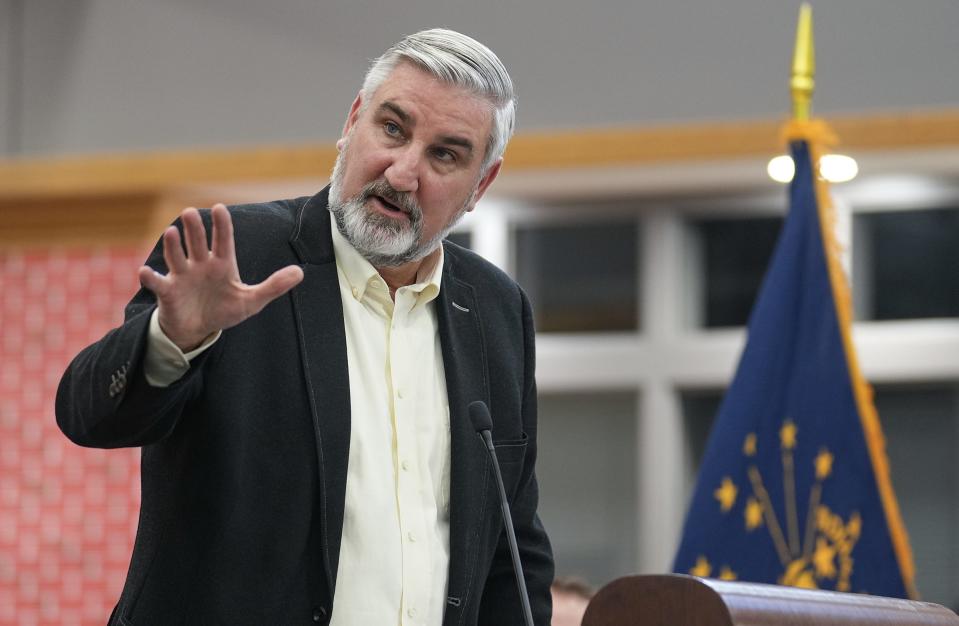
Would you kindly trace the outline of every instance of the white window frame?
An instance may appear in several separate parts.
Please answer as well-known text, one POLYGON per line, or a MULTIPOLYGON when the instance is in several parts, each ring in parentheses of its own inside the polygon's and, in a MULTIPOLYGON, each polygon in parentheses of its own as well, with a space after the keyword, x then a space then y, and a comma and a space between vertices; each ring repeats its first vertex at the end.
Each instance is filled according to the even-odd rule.
MULTIPOLYGON (((515 224, 527 221, 562 221, 570 219, 569 211, 545 212, 541 205, 550 200, 578 198, 588 207, 590 198, 633 196, 643 208, 638 215, 639 257, 640 331, 633 333, 545 333, 538 336, 537 380, 540 392, 629 390, 637 395, 636 485, 637 545, 636 572, 655 573, 669 571, 685 517, 692 462, 687 456, 680 392, 696 388, 725 389, 733 375, 745 338, 744 329, 697 329, 691 295, 697 291, 686 222, 690 215, 769 214, 769 202, 706 205, 699 201, 691 210, 681 198, 690 195, 777 197, 785 208, 786 189, 765 177, 765 162, 753 159, 661 166, 601 168, 502 174, 492 194, 458 228, 472 232, 473 249, 504 269, 511 271, 511 232, 515 224)), ((959 381, 959 319, 856 322, 853 336, 865 378, 874 384, 959 381)), ((959 158, 943 159, 940 151, 896 157, 885 153, 859 157, 861 172, 887 174, 913 168, 905 174, 929 173, 959 181, 959 158)), ((861 183, 833 189, 836 205, 846 213, 840 221, 840 240, 852 243, 849 211, 885 210, 890 204, 869 195, 868 184, 861 183)), ((925 208, 938 195, 956 192, 939 188, 907 204, 914 208, 925 208)), ((909 208, 900 199, 895 208, 909 208)))

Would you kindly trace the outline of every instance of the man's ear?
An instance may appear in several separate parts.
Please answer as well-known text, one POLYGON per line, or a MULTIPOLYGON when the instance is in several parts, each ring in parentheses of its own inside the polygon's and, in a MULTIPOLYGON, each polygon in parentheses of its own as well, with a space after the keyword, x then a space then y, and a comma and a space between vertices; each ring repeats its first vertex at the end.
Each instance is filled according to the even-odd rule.
POLYGON ((337 143, 337 149, 341 148, 341 143, 349 134, 349 133, 356 123, 364 101, 364 95, 362 90, 360 90, 352 104, 346 121, 344 125, 343 131, 340 139, 337 143))
POLYGON ((497 177, 502 165, 503 159, 501 156, 490 166, 480 180, 474 193, 468 211, 472 211, 475 207, 476 203, 481 199, 492 182, 497 177))

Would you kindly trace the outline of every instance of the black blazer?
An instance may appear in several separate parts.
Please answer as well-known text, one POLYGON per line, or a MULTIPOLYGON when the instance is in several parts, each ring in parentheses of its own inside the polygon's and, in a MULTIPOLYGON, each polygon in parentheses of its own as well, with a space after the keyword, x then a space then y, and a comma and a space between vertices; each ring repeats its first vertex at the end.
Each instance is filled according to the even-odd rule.
MULTIPOLYGON (((303 266, 304 282, 255 316, 224 332, 220 340, 195 360, 184 377, 166 389, 153 388, 143 379, 142 362, 154 297, 142 288, 125 309, 125 323, 79 354, 66 371, 56 396, 58 426, 74 443, 96 447, 142 446, 142 499, 139 525, 129 572, 110 624, 327 624, 332 611, 343 518, 350 431, 350 401, 343 319, 325 190, 313 197, 231 208, 242 280, 256 284, 287 263, 303 266)), ((477 255, 447 242, 441 292, 436 303, 447 385, 451 427, 450 560, 445 625, 523 623, 491 469, 480 439, 470 424, 466 406, 474 400, 486 400, 493 417, 493 434, 511 506, 536 624, 549 624, 553 566, 549 542, 537 516, 534 332, 529 302, 515 282, 477 255)), ((166 272, 159 243, 146 263, 166 272)))

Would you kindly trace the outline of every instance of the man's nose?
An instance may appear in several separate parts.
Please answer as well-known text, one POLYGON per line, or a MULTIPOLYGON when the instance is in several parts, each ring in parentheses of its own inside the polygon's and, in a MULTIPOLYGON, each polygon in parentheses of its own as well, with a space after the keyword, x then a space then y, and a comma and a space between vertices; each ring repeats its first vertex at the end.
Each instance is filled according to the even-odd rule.
POLYGON ((418 187, 420 159, 416 150, 411 147, 396 152, 392 162, 386 170, 384 175, 392 187, 398 191, 407 192, 416 192, 418 187))

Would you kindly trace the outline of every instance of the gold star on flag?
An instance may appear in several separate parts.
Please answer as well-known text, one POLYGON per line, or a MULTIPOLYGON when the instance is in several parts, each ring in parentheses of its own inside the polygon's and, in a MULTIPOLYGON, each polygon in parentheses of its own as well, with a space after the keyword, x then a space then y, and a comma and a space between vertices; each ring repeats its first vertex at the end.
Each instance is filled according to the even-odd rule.
POLYGON ((816 470, 816 479, 823 480, 831 474, 831 470, 834 459, 833 455, 825 448, 822 448, 814 461, 816 470))
POLYGON ((755 456, 757 448, 757 439, 755 433, 749 433, 745 439, 743 446, 743 453, 747 456, 755 456))
POLYGON ((719 577, 720 580, 733 581, 737 580, 737 574, 733 571, 727 566, 722 566, 719 577))
POLYGON ((712 571, 712 567, 705 556, 699 556, 693 568, 690 569, 690 574, 694 576, 703 577, 708 577, 712 571))
POLYGON ((858 540, 862 529, 862 519, 858 512, 854 512, 846 528, 849 535, 853 540, 858 540))
POLYGON ((812 560, 815 567, 817 577, 822 578, 834 578, 836 574, 835 563, 836 549, 823 537, 817 538, 817 545, 812 557, 812 560))
POLYGON ((797 428, 791 420, 786 420, 780 431, 781 448, 788 450, 793 449, 796 445, 796 440, 797 428))
POLYGON ((744 513, 746 528, 749 532, 757 528, 762 525, 763 517, 762 505, 754 498, 749 498, 745 508, 744 513))
POLYGON ((714 496, 720 503, 722 512, 728 512, 733 506, 736 500, 738 493, 738 489, 729 476, 723 478, 721 485, 714 492, 714 496))

